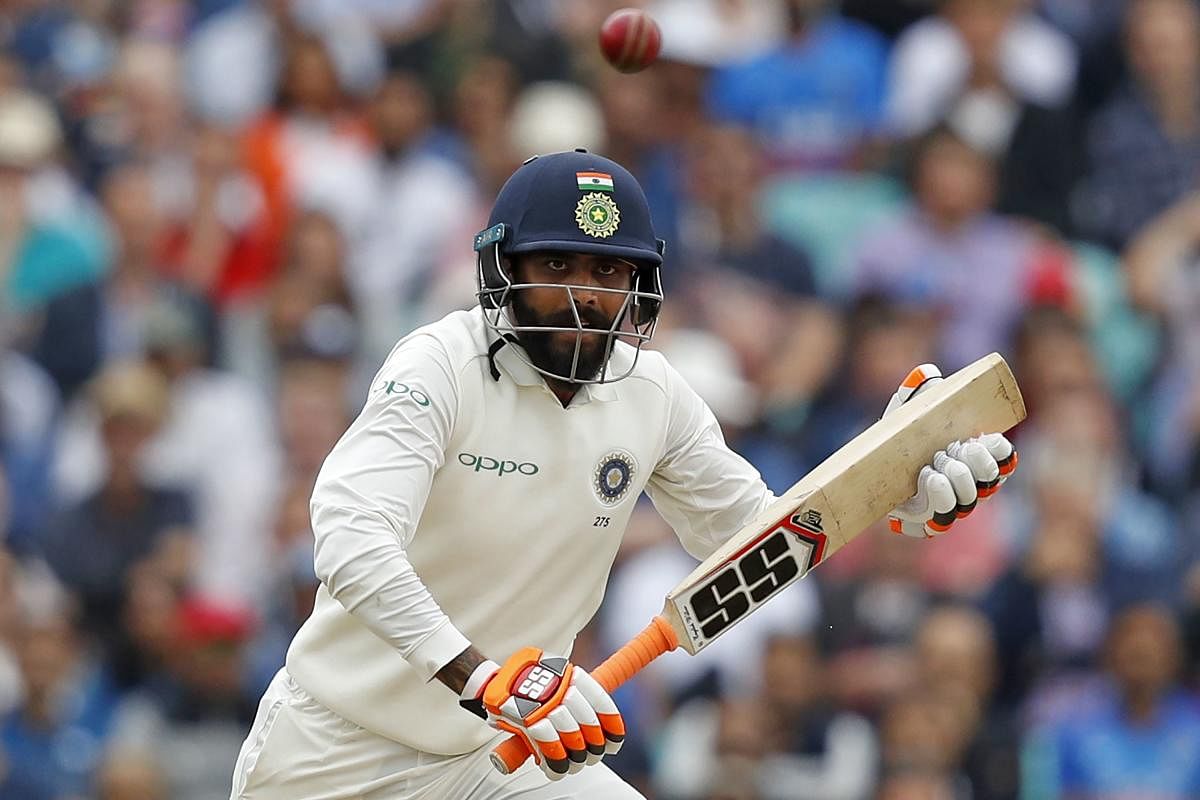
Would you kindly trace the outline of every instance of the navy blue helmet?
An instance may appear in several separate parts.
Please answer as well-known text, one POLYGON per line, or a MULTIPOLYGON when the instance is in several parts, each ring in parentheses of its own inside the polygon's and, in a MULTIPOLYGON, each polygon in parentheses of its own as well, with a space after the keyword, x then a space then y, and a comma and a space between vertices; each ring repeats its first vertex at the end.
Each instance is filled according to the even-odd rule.
POLYGON ((623 167, 610 159, 583 151, 571 151, 533 157, 525 162, 506 182, 497 196, 488 223, 488 230, 501 223, 506 226, 506 236, 501 248, 504 254, 549 250, 613 255, 632 260, 661 264, 663 242, 655 238, 646 198, 637 180, 623 167), (576 218, 581 197, 597 192, 611 201, 618 211, 608 228, 599 225, 584 228, 576 218))
MULTIPOLYGON (((539 251, 570 252, 614 256, 634 265, 634 281, 621 315, 609 333, 613 339, 627 339, 640 347, 651 336, 662 302, 660 270, 665 244, 655 236, 645 195, 637 180, 624 167, 612 160, 580 149, 530 157, 503 185, 493 206, 487 228, 475 236, 480 303, 489 314, 489 321, 499 333, 519 335, 522 329, 502 314, 512 300, 512 292, 530 284, 514 284, 503 262, 504 256, 539 251)), ((550 374, 557 378, 579 382, 590 382, 583 376, 550 374)), ((601 380, 615 380, 623 376, 604 376, 601 380)), ((580 329, 580 335, 597 333, 580 329)))

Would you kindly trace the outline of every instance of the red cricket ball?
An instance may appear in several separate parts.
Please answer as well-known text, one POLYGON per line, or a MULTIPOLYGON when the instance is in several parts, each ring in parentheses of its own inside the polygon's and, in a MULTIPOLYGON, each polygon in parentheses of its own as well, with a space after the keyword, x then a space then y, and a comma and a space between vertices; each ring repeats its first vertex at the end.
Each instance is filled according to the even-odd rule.
POLYGON ((607 61, 618 70, 624 73, 638 72, 654 62, 661 48, 662 40, 660 28, 650 15, 640 9, 626 8, 615 11, 606 18, 599 31, 599 46, 607 61))

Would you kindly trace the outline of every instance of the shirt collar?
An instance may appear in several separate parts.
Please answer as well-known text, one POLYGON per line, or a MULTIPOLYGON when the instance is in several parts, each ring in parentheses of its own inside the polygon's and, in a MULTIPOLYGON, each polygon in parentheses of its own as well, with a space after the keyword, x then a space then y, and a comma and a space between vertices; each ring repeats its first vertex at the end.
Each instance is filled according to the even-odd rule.
POLYGON ((495 352, 493 360, 501 372, 505 374, 517 384, 524 387, 540 385, 544 383, 541 375, 515 350, 519 345, 510 341, 495 352))
MULTIPOLYGON (((540 386, 549 392, 549 388, 545 383, 543 376, 526 361, 523 355, 515 350, 521 345, 510 342, 495 352, 494 361, 497 368, 519 386, 526 387, 540 386)), ((615 383, 583 384, 570 405, 574 406, 593 401, 607 402, 619 399, 619 391, 615 383)))

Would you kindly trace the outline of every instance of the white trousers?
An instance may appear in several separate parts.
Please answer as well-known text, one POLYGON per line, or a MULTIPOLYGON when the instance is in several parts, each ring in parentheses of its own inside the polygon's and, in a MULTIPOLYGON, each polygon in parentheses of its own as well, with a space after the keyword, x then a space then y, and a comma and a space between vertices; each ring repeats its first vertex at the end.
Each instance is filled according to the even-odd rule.
POLYGON ((285 670, 279 671, 265 693, 234 768, 232 800, 645 800, 602 762, 558 781, 549 781, 531 759, 510 777, 494 771, 487 756, 502 735, 476 751, 454 757, 417 751, 352 724, 321 705, 298 686, 285 670))

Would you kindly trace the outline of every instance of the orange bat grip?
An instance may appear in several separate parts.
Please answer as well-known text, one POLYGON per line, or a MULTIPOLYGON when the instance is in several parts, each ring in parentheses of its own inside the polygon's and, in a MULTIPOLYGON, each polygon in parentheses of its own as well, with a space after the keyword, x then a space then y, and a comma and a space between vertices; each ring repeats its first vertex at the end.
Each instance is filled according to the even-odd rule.
MULTIPOLYGON (((612 692, 660 655, 678 647, 678 640, 675 632, 664 617, 656 616, 647 627, 619 649, 590 673, 608 692, 612 692)), ((504 774, 512 774, 531 754, 528 745, 522 737, 515 734, 492 750, 491 760, 496 769, 504 774)))

